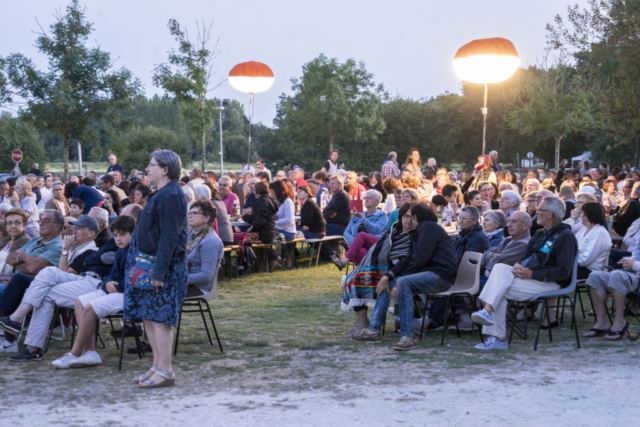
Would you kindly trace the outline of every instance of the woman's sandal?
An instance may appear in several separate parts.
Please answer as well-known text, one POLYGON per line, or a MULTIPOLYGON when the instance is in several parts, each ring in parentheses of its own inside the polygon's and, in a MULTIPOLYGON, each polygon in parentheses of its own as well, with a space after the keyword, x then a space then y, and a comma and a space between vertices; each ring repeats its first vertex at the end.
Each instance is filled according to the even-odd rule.
POLYGON ((175 376, 173 372, 169 372, 156 368, 155 373, 160 376, 164 378, 160 383, 156 383, 155 381, 150 378, 140 382, 139 385, 140 388, 156 388, 169 387, 175 385, 175 376))
POLYGON ((595 337, 599 337, 610 332, 610 330, 606 330, 594 328, 592 328, 587 332, 583 334, 582 333, 582 337, 589 338, 595 337))
POLYGON ((609 331, 605 334, 604 339, 608 341, 618 341, 623 339, 625 334, 628 333, 629 325, 630 327, 629 322, 626 322, 626 323, 624 327, 621 331, 609 331))
MULTIPOLYGON (((143 382, 149 379, 150 377, 147 376, 146 373, 142 375, 141 375, 135 379, 134 378, 134 383, 137 384, 138 384, 141 382, 143 382)), ((156 373, 158 368, 156 366, 152 366, 150 370, 156 373)))

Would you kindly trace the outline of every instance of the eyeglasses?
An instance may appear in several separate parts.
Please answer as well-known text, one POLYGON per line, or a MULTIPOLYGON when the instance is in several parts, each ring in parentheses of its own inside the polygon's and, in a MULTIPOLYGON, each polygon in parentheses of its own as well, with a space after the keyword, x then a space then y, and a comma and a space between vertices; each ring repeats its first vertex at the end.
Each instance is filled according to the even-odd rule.
POLYGON ((157 166, 161 166, 157 163, 155 163, 149 162, 148 167, 157 166))
POLYGON ((43 219, 41 220, 40 221, 40 225, 44 225, 53 223, 53 220, 49 219, 43 219))
POLYGON ((412 220, 413 218, 413 216, 409 214, 405 215, 403 215, 402 219, 405 220, 412 220))
POLYGON ((6 221, 5 224, 6 227, 19 226, 23 224, 23 222, 21 221, 6 221))
POLYGON ((461 216, 457 219, 460 221, 465 221, 469 220, 474 218, 468 217, 463 217, 461 216))
POLYGON ((189 212, 188 211, 187 216, 200 215, 205 215, 201 212, 195 212, 191 211, 193 212, 189 212))
POLYGON ((537 212, 551 212, 550 210, 544 209, 538 209, 537 212))

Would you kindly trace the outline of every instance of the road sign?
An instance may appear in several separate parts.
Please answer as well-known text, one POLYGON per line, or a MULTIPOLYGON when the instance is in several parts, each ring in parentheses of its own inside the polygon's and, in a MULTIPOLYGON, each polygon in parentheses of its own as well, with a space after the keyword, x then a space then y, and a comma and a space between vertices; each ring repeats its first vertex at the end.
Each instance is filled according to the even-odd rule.
POLYGON ((18 163, 16 163, 11 173, 11 176, 20 176, 22 175, 19 167, 18 163))
POLYGON ((23 154, 21 150, 17 149, 12 152, 12 160, 16 163, 20 163, 23 159, 23 154))
POLYGON ((534 153, 532 152, 528 152, 527 154, 527 158, 532 159, 533 159, 534 155, 534 153))

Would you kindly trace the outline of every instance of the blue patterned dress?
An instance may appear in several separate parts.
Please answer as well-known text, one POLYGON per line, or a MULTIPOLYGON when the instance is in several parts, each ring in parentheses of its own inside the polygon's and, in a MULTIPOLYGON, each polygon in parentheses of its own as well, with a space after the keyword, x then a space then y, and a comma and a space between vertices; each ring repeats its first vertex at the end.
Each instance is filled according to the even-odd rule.
POLYGON ((157 257, 151 275, 152 280, 163 280, 164 286, 153 290, 143 290, 133 287, 126 281, 124 296, 124 318, 134 320, 147 320, 172 326, 177 325, 180 310, 185 297, 188 281, 188 268, 186 262, 186 246, 187 230, 186 201, 179 185, 174 181, 154 193, 141 213, 132 239, 127 257, 129 267, 135 266, 135 257, 138 250, 142 252, 157 257))

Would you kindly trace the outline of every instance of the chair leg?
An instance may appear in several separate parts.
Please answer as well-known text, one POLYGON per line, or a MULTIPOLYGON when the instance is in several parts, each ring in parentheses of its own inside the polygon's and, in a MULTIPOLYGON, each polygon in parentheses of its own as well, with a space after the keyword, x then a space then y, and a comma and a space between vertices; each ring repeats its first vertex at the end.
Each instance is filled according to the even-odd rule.
POLYGON ((126 321, 124 321, 123 324, 121 331, 121 336, 119 361, 118 366, 118 370, 120 371, 121 370, 123 357, 124 350, 125 344, 124 346, 126 321))
POLYGON ((441 346, 445 345, 444 344, 445 336, 447 329, 448 318, 450 310, 449 301, 450 296, 446 296, 446 308, 444 317, 444 321, 442 334, 441 339, 441 346))
MULTIPOLYGON (((47 352, 52 338, 53 332, 53 325, 55 324, 55 320, 58 316, 59 312, 59 308, 60 307, 56 306, 49 328, 49 332, 47 341, 44 350, 43 348, 43 353, 47 352)), ((62 327, 64 330, 64 326, 62 323, 62 327)))
POLYGON ((198 305, 200 313, 202 317, 203 323, 205 327, 209 341, 211 346, 213 346, 213 344, 209 330, 204 314, 204 310, 201 304, 201 301, 198 301, 198 305))
POLYGON ((174 347, 174 355, 177 355, 178 344, 179 340, 179 335, 181 324, 182 313, 182 309, 181 307, 180 311, 178 324, 176 332, 176 335, 174 347))
POLYGON ((575 309, 576 301, 569 298, 570 302, 570 306, 572 311, 572 322, 573 328, 575 331, 577 346, 579 349, 581 348, 579 334, 576 316, 575 313, 575 309))
MULTIPOLYGON (((537 351, 537 346, 541 329, 542 323, 543 318, 547 311, 547 304, 546 299, 543 299, 542 311, 541 315, 539 319, 534 345, 534 351, 537 351)), ((525 313, 525 320, 526 318, 526 311, 525 313)))
POLYGON ((134 337, 138 354, 139 359, 141 359, 145 356, 141 341, 135 326, 135 322, 131 320, 131 325, 134 331, 134 337))
POLYGON ((581 295, 582 293, 580 290, 580 289, 577 285, 576 290, 574 296, 574 298, 577 305, 578 301, 580 304, 581 311, 584 319, 586 319, 586 314, 584 308, 584 306, 581 295))
MULTIPOLYGON (((115 331, 115 329, 113 324, 113 320, 110 316, 109 321, 111 329, 111 331, 115 331)), ((117 338, 115 339, 116 347, 119 351, 119 343, 117 338)))
POLYGON ((214 331, 215 336, 219 346, 221 353, 224 353, 221 343, 215 324, 211 311, 210 307, 207 301, 205 301, 205 304, 207 308, 208 312, 214 331))

